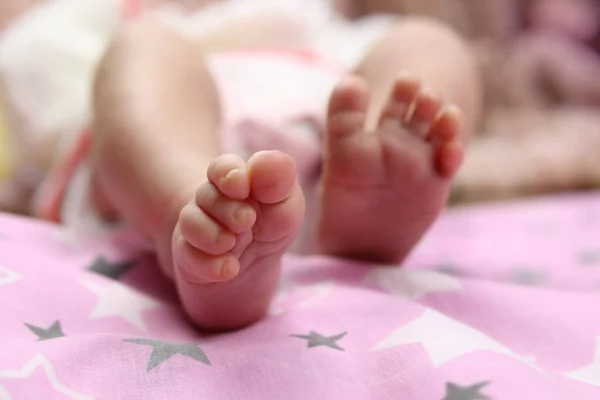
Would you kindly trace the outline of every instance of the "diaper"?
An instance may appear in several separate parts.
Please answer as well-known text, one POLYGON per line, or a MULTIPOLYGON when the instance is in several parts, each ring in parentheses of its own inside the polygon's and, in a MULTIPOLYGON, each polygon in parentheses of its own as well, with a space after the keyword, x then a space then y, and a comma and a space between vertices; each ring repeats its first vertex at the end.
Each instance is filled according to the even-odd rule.
MULTIPOLYGON (((119 0, 50 0, 42 3, 29 11, 7 29, 0 38, 0 79, 7 129, 6 140, 13 158, 11 173, 0 185, 0 198, 19 203, 32 204, 31 195, 47 176, 49 172, 59 168, 58 164, 78 139, 81 131, 90 120, 90 103, 92 80, 96 66, 120 20, 121 5, 119 0)), ((8 208, 26 209, 23 204, 7 204, 8 208)))

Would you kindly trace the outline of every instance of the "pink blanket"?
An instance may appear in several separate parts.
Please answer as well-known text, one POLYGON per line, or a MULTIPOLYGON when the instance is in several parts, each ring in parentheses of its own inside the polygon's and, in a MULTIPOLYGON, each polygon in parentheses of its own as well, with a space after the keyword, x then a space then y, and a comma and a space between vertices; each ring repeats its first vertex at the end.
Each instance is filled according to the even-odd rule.
POLYGON ((287 257, 280 291, 268 318, 246 330, 218 335, 199 334, 188 324, 177 305, 175 293, 158 272, 152 257, 138 252, 125 234, 87 244, 54 226, 12 216, 0 216, 0 399, 308 399, 313 398, 451 400, 506 399, 583 400, 600 398, 600 319, 597 312, 600 296, 600 194, 580 197, 546 200, 524 204, 449 212, 436 226, 403 269, 355 264, 328 259, 287 257))

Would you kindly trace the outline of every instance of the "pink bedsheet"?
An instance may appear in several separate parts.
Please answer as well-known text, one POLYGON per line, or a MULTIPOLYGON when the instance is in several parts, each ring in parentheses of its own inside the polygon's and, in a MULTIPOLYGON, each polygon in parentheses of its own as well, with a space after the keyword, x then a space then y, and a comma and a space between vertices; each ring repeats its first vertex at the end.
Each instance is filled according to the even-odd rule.
POLYGON ((53 226, 8 215, 0 216, 0 399, 334 399, 500 400, 541 399, 588 400, 600 398, 600 194, 579 197, 545 200, 523 204, 448 212, 402 269, 354 264, 327 259, 287 257, 280 291, 268 318, 245 330, 219 335, 202 335, 190 327, 178 307, 174 292, 159 274, 152 257, 137 252, 125 235, 87 243, 53 226))

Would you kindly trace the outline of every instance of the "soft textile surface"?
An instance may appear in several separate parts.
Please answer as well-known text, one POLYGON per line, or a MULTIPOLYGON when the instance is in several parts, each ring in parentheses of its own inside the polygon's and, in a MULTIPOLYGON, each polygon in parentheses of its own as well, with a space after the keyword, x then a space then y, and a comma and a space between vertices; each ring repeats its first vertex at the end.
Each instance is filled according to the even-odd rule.
POLYGON ((319 258, 287 257, 281 288, 269 317, 248 329, 220 335, 201 335, 188 324, 177 305, 175 293, 158 272, 152 257, 135 252, 136 244, 125 234, 87 244, 57 227, 7 215, 0 218, 0 398, 5 399, 222 399, 298 399, 315 398, 453 400, 506 399, 583 400, 600 398, 600 319, 597 312, 600 296, 600 194, 502 207, 449 212, 438 224, 403 269, 360 265, 319 258))

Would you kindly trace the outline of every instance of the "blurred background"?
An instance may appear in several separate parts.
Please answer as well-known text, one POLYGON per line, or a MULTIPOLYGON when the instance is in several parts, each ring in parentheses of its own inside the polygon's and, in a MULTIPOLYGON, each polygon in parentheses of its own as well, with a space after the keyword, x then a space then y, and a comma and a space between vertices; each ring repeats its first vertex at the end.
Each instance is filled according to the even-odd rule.
MULTIPOLYGON (((600 0, 275 0, 142 0, 146 11, 162 10, 172 18, 189 18, 187 24, 201 36, 198 43, 215 52, 242 47, 304 47, 310 35, 312 46, 338 28, 338 36, 355 31, 377 30, 377 26, 407 15, 423 15, 445 21, 464 36, 476 56, 484 89, 485 113, 476 137, 471 144, 466 162, 455 182, 452 198, 453 204, 503 200, 600 188, 600 0), (267 32, 240 29, 240 21, 258 23, 267 32)), ((0 209, 27 214, 34 193, 46 174, 54 167, 51 160, 63 131, 80 127, 89 116, 88 101, 91 75, 106 42, 119 20, 117 0, 1 0, 0 6, 0 209), (52 13, 51 2, 79 9, 55 19, 43 19, 40 15, 52 13), (92 30, 87 41, 65 28, 68 24, 83 25, 92 30), (44 62, 33 56, 35 52, 47 54, 44 62)), ((354 51, 350 42, 348 52, 354 51)))

